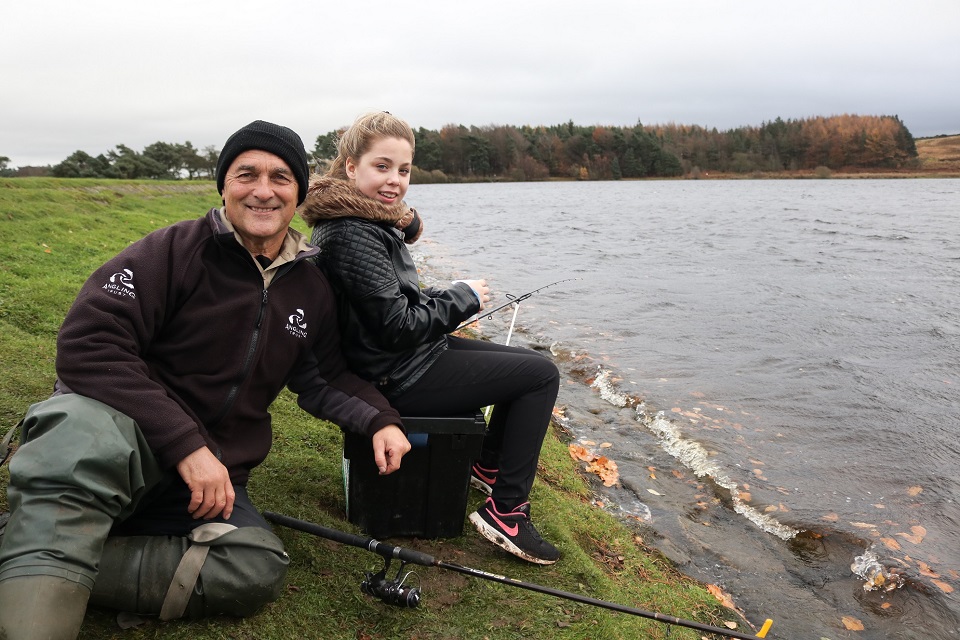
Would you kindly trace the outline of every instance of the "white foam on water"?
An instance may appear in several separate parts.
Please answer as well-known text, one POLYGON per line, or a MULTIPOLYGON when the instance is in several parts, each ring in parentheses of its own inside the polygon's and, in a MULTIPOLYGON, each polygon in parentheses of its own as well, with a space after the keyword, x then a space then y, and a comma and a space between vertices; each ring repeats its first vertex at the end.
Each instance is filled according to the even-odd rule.
POLYGON ((622 408, 627 406, 630 399, 627 395, 619 391, 616 387, 614 383, 610 381, 610 371, 600 368, 591 386, 592 387, 598 389, 601 398, 615 406, 622 408))
MULTIPOLYGON (((793 539, 799 531, 780 522, 770 515, 759 511, 742 499, 737 483, 730 478, 719 465, 712 461, 706 449, 696 441, 685 438, 676 425, 665 417, 661 411, 650 417, 641 401, 636 407, 637 420, 656 436, 661 447, 668 453, 699 477, 710 477, 716 484, 730 492, 734 511, 747 519, 762 530, 784 540, 793 539)), ((618 390, 610 378, 610 372, 600 368, 591 386, 598 389, 602 399, 618 407, 624 407, 632 403, 633 399, 618 390)))
POLYGON ((895 572, 887 569, 881 564, 877 555, 869 549, 862 555, 855 557, 850 567, 851 571, 865 581, 863 587, 864 591, 884 590, 889 591, 903 586, 903 578, 895 572))

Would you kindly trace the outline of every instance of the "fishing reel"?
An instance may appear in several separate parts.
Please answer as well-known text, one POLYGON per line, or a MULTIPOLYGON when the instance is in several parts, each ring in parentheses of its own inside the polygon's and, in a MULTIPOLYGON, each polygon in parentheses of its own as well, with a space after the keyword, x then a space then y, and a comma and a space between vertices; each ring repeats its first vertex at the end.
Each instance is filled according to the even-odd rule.
POLYGON ((410 576, 417 575, 410 571, 400 577, 404 570, 406 563, 401 562, 395 577, 391 579, 386 576, 390 566, 390 560, 386 559, 385 567, 377 573, 367 572, 360 586, 362 592, 378 599, 387 604, 400 607, 415 608, 419 606, 421 597, 421 591, 419 587, 405 584, 410 576))

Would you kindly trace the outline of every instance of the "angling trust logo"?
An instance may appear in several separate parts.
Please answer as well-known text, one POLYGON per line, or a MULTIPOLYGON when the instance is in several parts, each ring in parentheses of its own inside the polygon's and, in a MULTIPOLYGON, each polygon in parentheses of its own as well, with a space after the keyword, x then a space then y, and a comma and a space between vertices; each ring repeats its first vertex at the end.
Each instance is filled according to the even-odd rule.
POLYGON ((123 269, 122 271, 115 273, 109 277, 108 282, 101 287, 107 292, 115 296, 136 298, 133 281, 133 272, 129 269, 123 269))
POLYGON ((296 309, 294 314, 291 314, 288 318, 288 322, 286 326, 287 331, 292 335, 299 338, 307 338, 307 324, 304 319, 304 311, 301 309, 296 309))

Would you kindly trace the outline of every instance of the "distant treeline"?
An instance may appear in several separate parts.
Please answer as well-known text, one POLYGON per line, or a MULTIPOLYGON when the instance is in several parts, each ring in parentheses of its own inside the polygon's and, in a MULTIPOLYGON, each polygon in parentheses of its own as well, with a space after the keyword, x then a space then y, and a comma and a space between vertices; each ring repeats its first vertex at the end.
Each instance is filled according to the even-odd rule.
MULTIPOLYGON (((917 152, 914 138, 897 116, 844 115, 785 121, 779 118, 756 127, 742 127, 725 131, 692 125, 577 126, 572 122, 551 126, 477 126, 449 125, 437 130, 417 129, 414 182, 437 182, 475 180, 535 181, 556 178, 592 180, 693 175, 709 171, 740 173, 794 171, 826 167, 832 170, 903 168, 916 164, 917 152)), ((8 158, 0 156, 0 175, 51 175, 57 177, 90 177, 136 179, 214 179, 218 150, 211 145, 199 151, 189 142, 178 144, 156 142, 139 153, 122 144, 107 153, 94 156, 78 150, 53 167, 7 169, 8 158)), ((318 136, 312 151, 314 167, 320 169, 335 156, 335 143, 340 130, 318 136)))

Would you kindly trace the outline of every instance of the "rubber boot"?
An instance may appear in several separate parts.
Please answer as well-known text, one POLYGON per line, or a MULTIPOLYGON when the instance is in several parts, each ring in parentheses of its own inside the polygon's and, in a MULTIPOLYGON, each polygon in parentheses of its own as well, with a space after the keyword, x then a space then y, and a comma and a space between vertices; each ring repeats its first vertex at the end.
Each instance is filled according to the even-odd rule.
POLYGON ((250 616, 266 603, 276 600, 281 594, 289 560, 280 540, 268 530, 257 527, 244 527, 221 534, 197 535, 204 527, 197 527, 188 539, 170 536, 137 536, 108 538, 101 555, 100 570, 90 601, 91 605, 145 615, 159 615, 165 620, 164 607, 170 587, 183 555, 192 547, 207 547, 208 552, 195 579, 180 587, 190 589, 182 617, 193 618, 223 614, 241 617, 250 616))
POLYGON ((82 585, 59 577, 42 575, 30 575, 11 578, 0 583, 0 640, 75 640, 78 634, 84 618, 90 591, 82 585))
POLYGON ((101 558, 99 574, 90 599, 90 605, 141 614, 159 614, 171 579, 188 545, 186 538, 167 536, 131 536, 127 537, 111 537, 106 540, 101 558))

